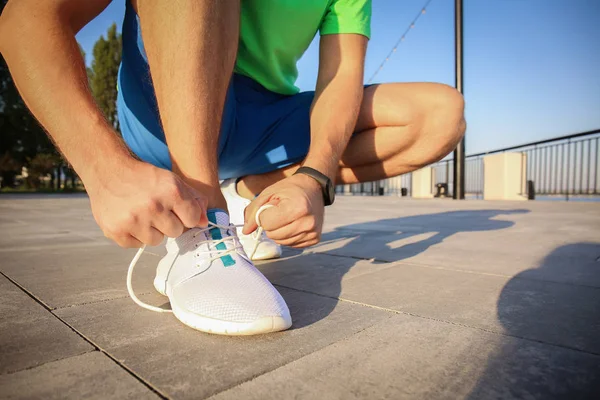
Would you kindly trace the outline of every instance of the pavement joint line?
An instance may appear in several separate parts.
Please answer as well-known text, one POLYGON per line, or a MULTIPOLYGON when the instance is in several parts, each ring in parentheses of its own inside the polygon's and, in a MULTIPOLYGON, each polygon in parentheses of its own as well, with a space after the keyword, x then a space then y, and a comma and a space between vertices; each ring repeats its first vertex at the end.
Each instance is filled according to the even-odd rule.
POLYGON ((0 247, 0 253, 14 252, 25 251, 36 251, 51 250, 65 248, 74 248, 90 246, 96 247, 107 246, 111 246, 112 244, 107 242, 95 241, 90 241, 88 242, 76 243, 68 244, 70 243, 60 244, 45 245, 31 246, 9 247, 0 247))
POLYGON ((92 353, 98 351, 97 349, 93 349, 89 351, 86 351, 76 354, 70 356, 57 358, 55 359, 46 361, 42 363, 11 371, 0 374, 0 376, 5 376, 14 374, 25 371, 31 370, 45 365, 79 356, 86 354, 92 353))
POLYGON ((406 315, 414 317, 438 322, 461 327, 480 331, 496 335, 524 340, 550 346, 574 351, 595 356, 600 356, 600 353, 581 349, 565 345, 548 342, 541 340, 507 333, 461 323, 417 314, 409 312, 373 305, 339 297, 330 296, 318 293, 277 284, 273 284, 276 286, 305 293, 349 303, 378 310, 396 314, 406 315))
POLYGON ((41 305, 48 311, 52 312, 53 308, 42 300, 36 296, 22 285, 7 275, 2 271, 0 271, 0 275, 4 276, 4 277, 34 300, 41 305))
MULTIPOLYGON (((59 307, 55 307, 50 310, 51 312, 58 311, 74 307, 84 306, 108 302, 115 300, 119 300, 128 298, 130 297, 128 294, 126 295, 98 300, 72 304, 64 306, 59 307)), ((143 296, 148 295, 154 293, 152 292, 144 292, 142 293, 135 293, 139 296, 143 296)))
MULTIPOLYGON (((390 264, 390 267, 396 265, 402 265, 433 269, 456 272, 478 275, 498 277, 523 280, 529 281, 540 282, 588 288, 593 289, 600 290, 600 287, 591 285, 569 282, 561 282, 556 280, 532 278, 513 275, 509 275, 493 273, 487 273, 479 271, 466 270, 455 268, 442 267, 429 264, 409 262, 400 260, 398 261, 389 261, 372 258, 345 255, 332 253, 326 251, 324 252, 315 252, 309 254, 321 254, 344 258, 350 258, 360 260, 377 262, 383 264, 390 264)), ((376 271, 368 272, 359 276, 361 276, 382 270, 378 270, 376 271)), ((347 279, 352 279, 355 277, 351 277, 347 279)))
POLYGON ((109 352, 102 348, 89 338, 60 317, 52 312, 52 311, 48 306, 29 291, 4 273, 0 271, 0 275, 2 275, 20 289, 31 298, 47 310, 54 317, 91 345, 96 350, 101 352, 138 381, 154 393, 163 399, 169 399, 169 397, 142 377, 137 374, 131 369, 113 356, 109 352))
MULTIPOLYGON (((336 341, 334 341, 322 347, 309 352, 309 353, 302 355, 302 356, 263 372, 249 377, 240 382, 236 383, 231 386, 209 396, 205 399, 209 400, 215 396, 222 394, 231 390, 244 384, 252 381, 264 375, 269 374, 294 363, 299 361, 316 353, 327 349, 335 345, 348 341, 357 335, 371 328, 380 322, 375 322, 374 324, 364 327, 346 337, 336 341)), ((387 319, 393 318, 393 316, 389 316, 387 319)), ((287 288, 290 289, 295 290, 297 289, 287 288)))

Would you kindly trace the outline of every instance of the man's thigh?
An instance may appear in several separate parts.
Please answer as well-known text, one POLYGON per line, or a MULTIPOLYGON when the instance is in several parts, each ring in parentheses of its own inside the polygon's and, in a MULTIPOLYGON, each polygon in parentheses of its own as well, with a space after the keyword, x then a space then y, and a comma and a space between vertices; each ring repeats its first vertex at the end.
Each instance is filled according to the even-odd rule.
POLYGON ((310 143, 310 108, 315 92, 305 92, 290 96, 281 95, 269 91, 249 78, 234 74, 233 82, 236 101, 235 127, 228 132, 219 156, 219 177, 223 179, 267 173, 301 161, 306 157, 310 143))
POLYGON ((365 88, 363 99, 357 122, 356 131, 359 132, 377 127, 396 126, 405 126, 413 124, 426 117, 429 112, 438 105, 451 101, 460 97, 456 89, 446 85, 437 83, 389 83, 372 85, 365 88))

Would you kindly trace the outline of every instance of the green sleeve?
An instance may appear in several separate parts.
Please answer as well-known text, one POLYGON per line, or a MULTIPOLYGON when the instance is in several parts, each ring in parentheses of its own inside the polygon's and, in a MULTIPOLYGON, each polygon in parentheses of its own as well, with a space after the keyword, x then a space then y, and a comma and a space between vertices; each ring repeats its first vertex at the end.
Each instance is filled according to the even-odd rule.
POLYGON ((320 26, 319 30, 321 35, 334 34, 342 34, 347 33, 360 34, 370 38, 371 8, 371 0, 332 0, 329 5, 320 26))

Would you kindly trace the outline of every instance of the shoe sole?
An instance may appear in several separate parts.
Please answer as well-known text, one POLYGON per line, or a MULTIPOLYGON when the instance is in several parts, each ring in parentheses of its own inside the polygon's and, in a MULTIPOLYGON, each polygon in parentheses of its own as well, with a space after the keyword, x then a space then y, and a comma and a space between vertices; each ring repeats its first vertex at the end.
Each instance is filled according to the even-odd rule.
MULTIPOLYGON (((285 316, 269 316, 258 319, 252 322, 244 323, 220 320, 202 316, 195 313, 190 312, 179 306, 169 298, 171 304, 171 308, 176 318, 186 325, 194 329, 207 333, 231 336, 243 336, 270 333, 286 330, 293 324, 289 315, 285 316)), ((157 276, 154 281, 155 289, 162 295, 169 297, 161 288, 166 288, 166 283, 157 276)))

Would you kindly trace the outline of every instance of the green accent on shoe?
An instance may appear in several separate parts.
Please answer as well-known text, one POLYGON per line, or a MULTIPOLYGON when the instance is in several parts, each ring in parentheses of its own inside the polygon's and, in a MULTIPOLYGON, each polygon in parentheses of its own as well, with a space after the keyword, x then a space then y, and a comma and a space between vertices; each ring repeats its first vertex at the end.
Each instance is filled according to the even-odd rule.
MULTIPOLYGON (((220 228, 210 228, 209 232, 213 240, 219 240, 223 238, 220 228)), ((211 209, 207 211, 207 216, 209 221, 216 224, 217 223, 216 218, 216 211, 225 212, 220 209, 211 209)), ((226 255, 220 257, 225 267, 227 267, 235 265, 235 261, 230 255, 226 255)), ((225 243, 220 243, 215 247, 219 250, 227 250, 225 243)))

